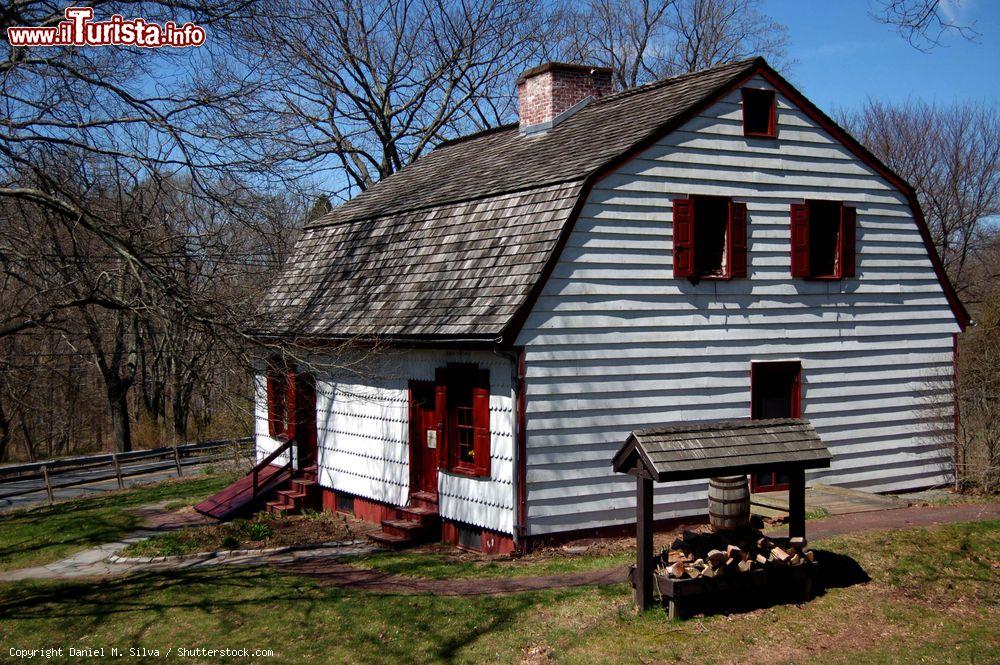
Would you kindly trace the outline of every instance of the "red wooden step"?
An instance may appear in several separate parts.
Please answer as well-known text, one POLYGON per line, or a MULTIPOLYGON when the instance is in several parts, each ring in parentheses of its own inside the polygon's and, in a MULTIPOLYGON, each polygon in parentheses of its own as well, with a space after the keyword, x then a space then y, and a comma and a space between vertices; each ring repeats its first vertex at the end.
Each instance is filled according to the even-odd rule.
POLYGON ((416 543, 411 538, 390 534, 383 531, 367 535, 369 539, 380 546, 395 549, 402 548, 416 543))
POLYGON ((425 508, 437 512, 438 510, 438 498, 436 494, 432 494, 425 492, 416 492, 410 494, 410 507, 417 508, 425 508))
POLYGON ((409 521, 418 523, 425 527, 429 527, 435 525, 439 520, 439 514, 437 510, 432 510, 428 508, 408 507, 398 509, 403 518, 409 521))
MULTIPOLYGON (((252 482, 252 474, 248 474, 216 494, 196 505, 195 509, 201 513, 219 519, 227 519, 245 510, 249 510, 253 501, 252 482)), ((258 500, 287 481, 291 474, 280 467, 272 465, 261 470, 258 475, 258 500)))
POLYGON ((297 478, 292 480, 291 484, 292 490, 305 494, 318 490, 318 482, 311 480, 306 480, 302 478, 297 478))
POLYGON ((381 523, 385 533, 410 539, 414 541, 420 540, 424 536, 425 528, 421 523, 404 520, 383 520, 381 523))

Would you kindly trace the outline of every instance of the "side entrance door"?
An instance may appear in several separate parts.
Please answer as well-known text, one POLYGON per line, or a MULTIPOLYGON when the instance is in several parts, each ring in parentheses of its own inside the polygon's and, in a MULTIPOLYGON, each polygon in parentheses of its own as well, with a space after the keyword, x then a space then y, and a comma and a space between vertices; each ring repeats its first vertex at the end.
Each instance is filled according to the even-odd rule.
POLYGON ((297 450, 298 468, 301 469, 318 464, 317 441, 316 394, 315 379, 311 374, 303 373, 295 373, 293 386, 294 394, 294 429, 292 433, 294 437, 297 450))
POLYGON ((435 398, 433 381, 411 381, 410 386, 410 481, 411 492, 424 492, 436 495, 438 491, 437 477, 439 456, 435 415, 435 398))

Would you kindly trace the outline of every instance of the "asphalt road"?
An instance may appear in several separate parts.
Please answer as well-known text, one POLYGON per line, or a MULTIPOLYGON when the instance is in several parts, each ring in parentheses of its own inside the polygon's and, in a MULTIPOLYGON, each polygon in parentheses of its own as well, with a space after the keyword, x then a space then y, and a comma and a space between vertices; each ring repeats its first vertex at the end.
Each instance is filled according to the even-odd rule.
MULTIPOLYGON (((54 501, 60 501, 103 494, 117 490, 118 486, 116 478, 106 478, 111 472, 108 466, 96 469, 73 471, 51 475, 54 501), (83 483, 67 487, 57 487, 68 483, 83 483)), ((30 493, 0 499, 0 513, 16 509, 48 504, 43 479, 0 481, 0 496, 24 490, 34 490, 30 493)), ((136 474, 123 477, 123 486, 128 487, 150 484, 177 477, 176 469, 172 460, 154 460, 121 465, 123 474, 136 474)), ((184 476, 195 476, 202 468, 219 462, 215 459, 194 457, 181 460, 184 476)))

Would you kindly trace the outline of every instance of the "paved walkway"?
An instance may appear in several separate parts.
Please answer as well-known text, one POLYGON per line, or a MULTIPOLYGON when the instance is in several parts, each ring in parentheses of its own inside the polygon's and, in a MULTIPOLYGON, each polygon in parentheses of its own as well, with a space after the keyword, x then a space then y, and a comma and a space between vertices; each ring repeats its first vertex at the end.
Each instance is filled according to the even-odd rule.
MULTIPOLYGON (((136 572, 159 572, 196 569, 222 565, 272 565, 289 572, 311 576, 325 584, 375 593, 396 594, 477 595, 502 594, 574 586, 614 584, 624 582, 626 568, 622 566, 596 570, 545 576, 438 580, 404 577, 351 566, 343 562, 343 558, 371 552, 374 548, 367 545, 350 545, 334 548, 321 548, 289 552, 254 554, 221 558, 138 564, 113 564, 108 561, 109 556, 129 543, 156 533, 186 525, 196 518, 172 516, 148 506, 150 513, 150 528, 121 541, 90 549, 49 565, 0 573, 0 581, 32 579, 66 579, 116 576, 136 572)), ((922 527, 958 522, 1000 519, 1000 503, 911 508, 837 516, 807 522, 807 533, 811 541, 838 535, 875 530, 922 527)))

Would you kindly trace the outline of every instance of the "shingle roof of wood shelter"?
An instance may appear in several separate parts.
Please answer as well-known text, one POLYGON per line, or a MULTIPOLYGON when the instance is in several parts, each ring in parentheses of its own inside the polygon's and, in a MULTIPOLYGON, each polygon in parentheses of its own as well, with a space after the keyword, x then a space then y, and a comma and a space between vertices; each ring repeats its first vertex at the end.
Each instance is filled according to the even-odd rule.
POLYGON ((585 180, 618 156, 627 153, 713 93, 747 75, 763 61, 755 58, 665 80, 596 100, 542 135, 522 136, 515 124, 444 144, 308 226, 284 270, 263 301, 260 333, 313 338, 332 337, 438 338, 494 340, 508 328, 558 250, 560 237, 583 195, 585 180))
POLYGON ((822 468, 830 466, 831 454, 808 421, 796 419, 751 420, 747 419, 664 426, 633 431, 611 462, 615 471, 628 473, 645 472, 658 482, 751 473, 756 470, 778 467, 822 468))

